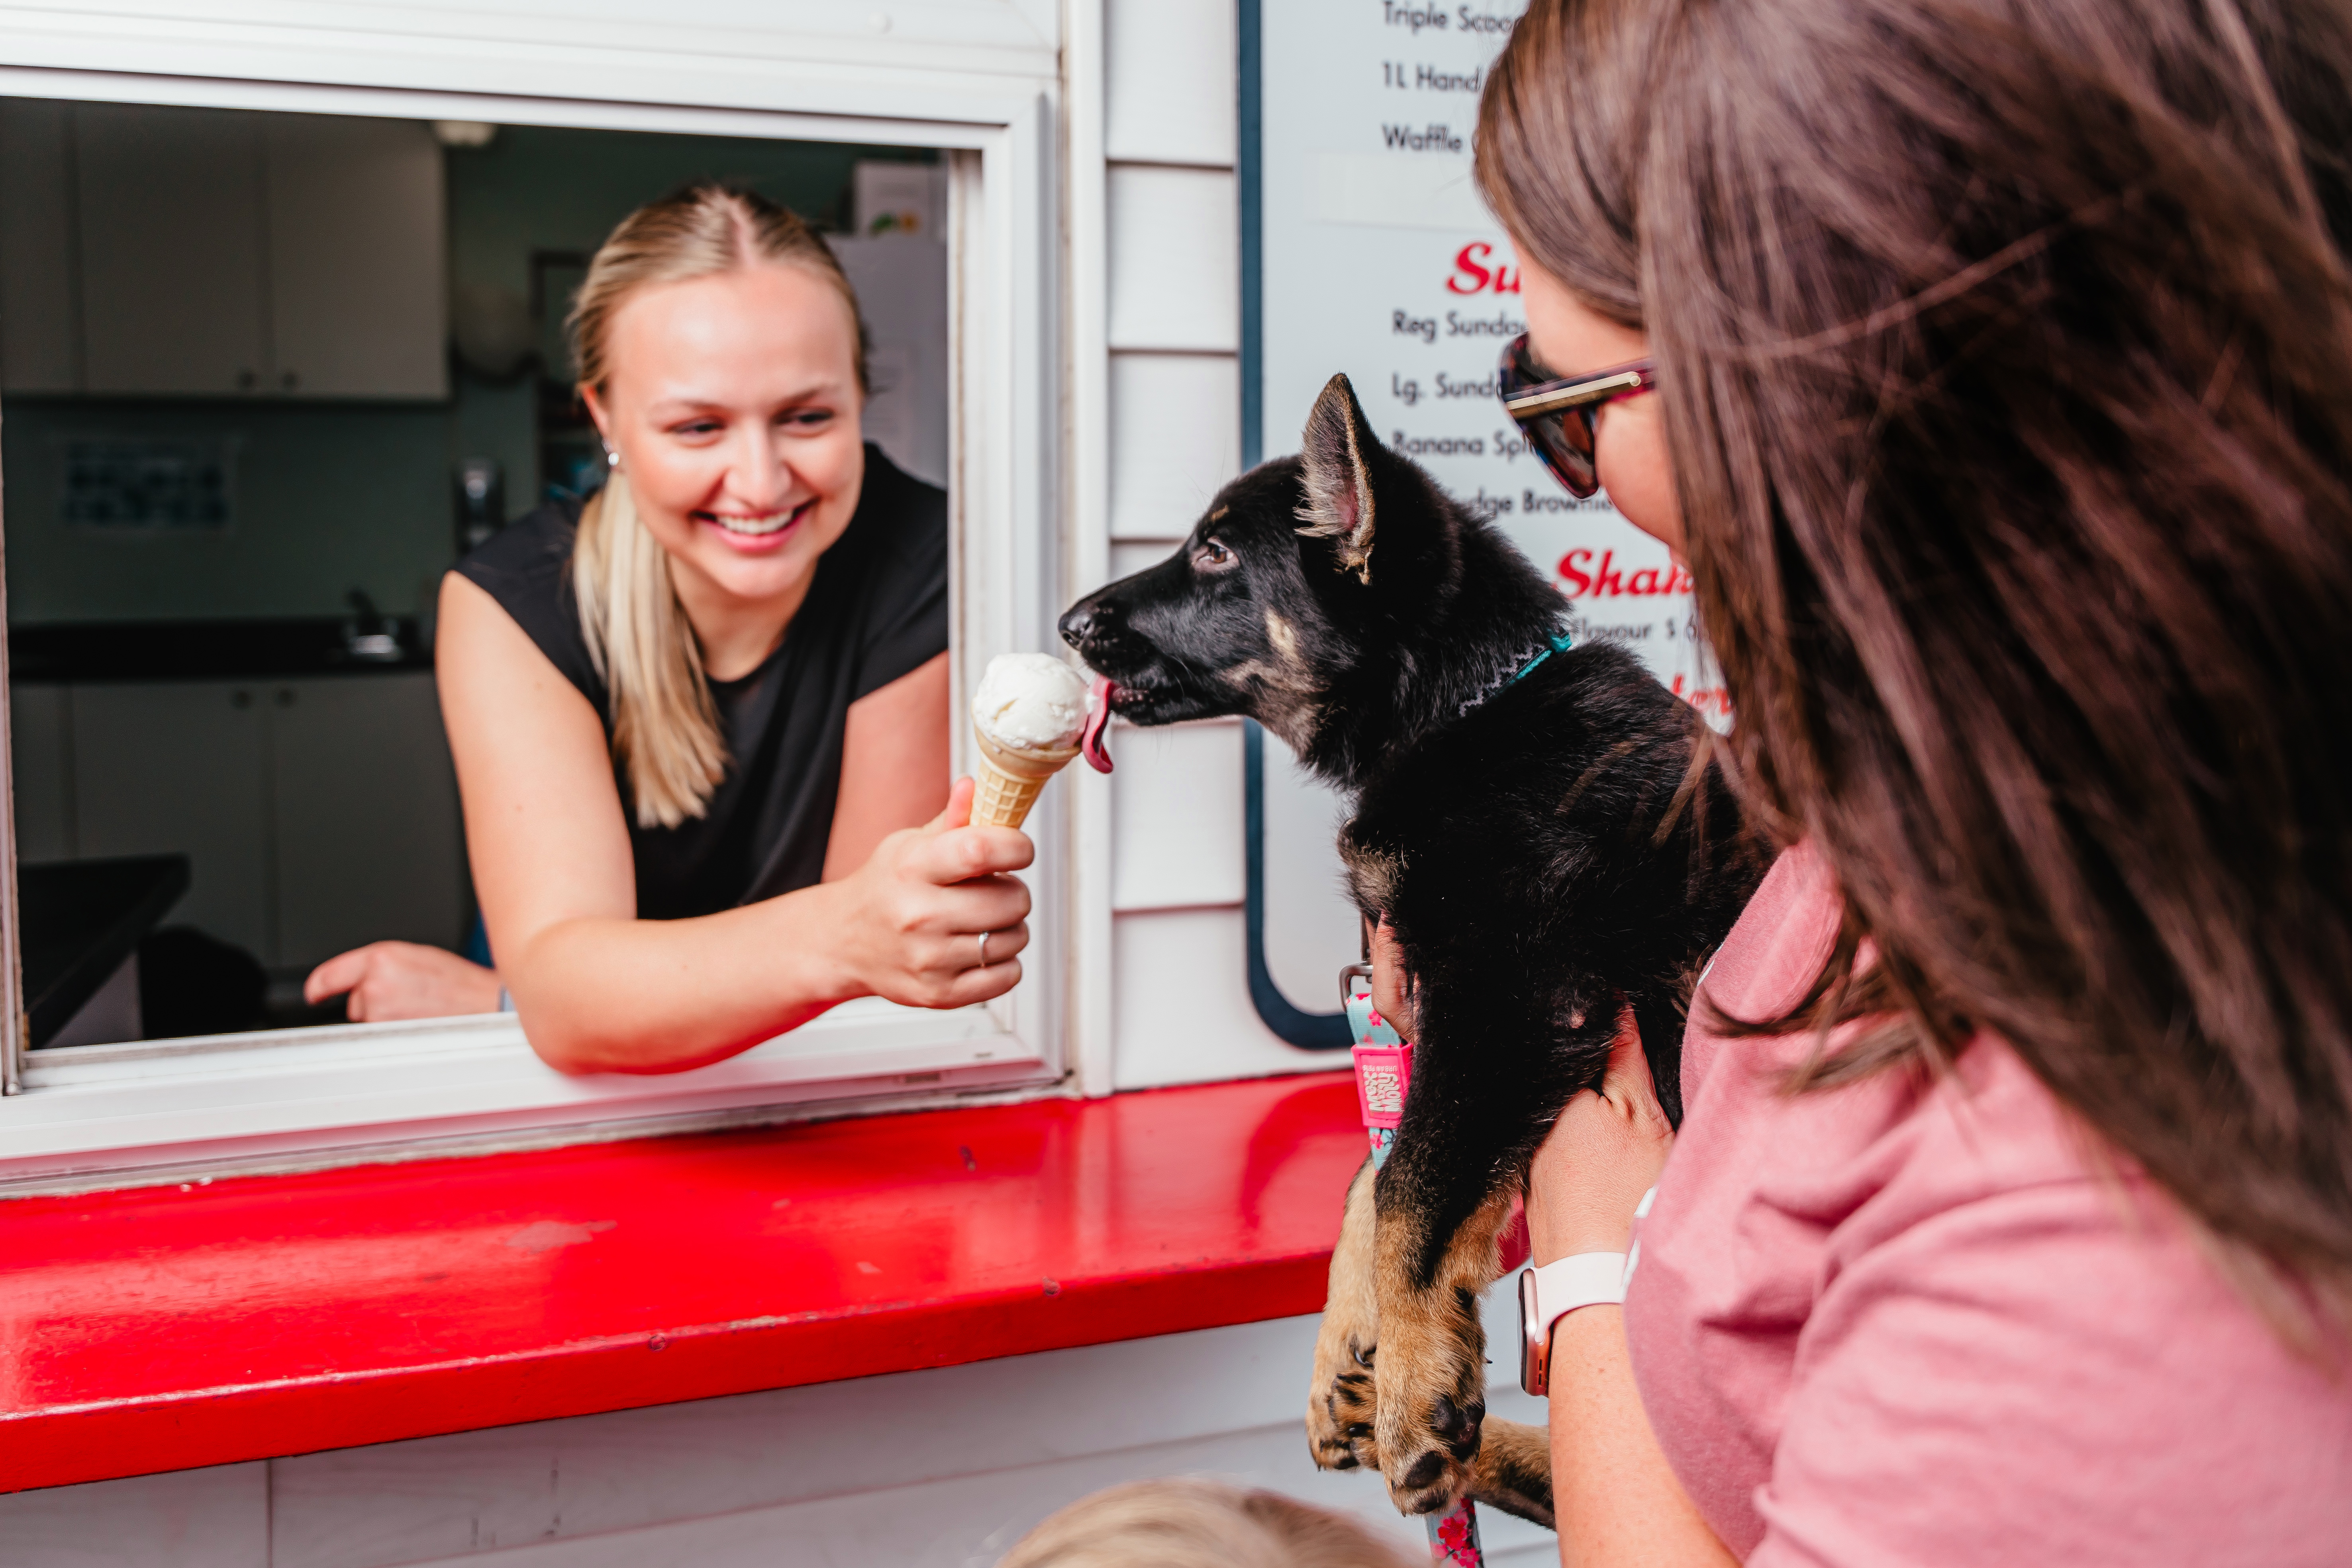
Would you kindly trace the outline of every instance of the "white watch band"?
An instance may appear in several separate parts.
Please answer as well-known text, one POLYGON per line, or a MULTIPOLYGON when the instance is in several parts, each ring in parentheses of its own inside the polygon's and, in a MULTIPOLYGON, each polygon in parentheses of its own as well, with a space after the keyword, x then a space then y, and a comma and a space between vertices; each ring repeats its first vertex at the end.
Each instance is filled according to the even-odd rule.
POLYGON ((1528 1394, 1540 1395, 1548 1392, 1549 1349, 1552 1326, 1559 1318, 1586 1306, 1623 1302, 1628 1255, 1612 1251, 1579 1254, 1524 1271, 1519 1279, 1523 1345, 1522 1386, 1528 1394))

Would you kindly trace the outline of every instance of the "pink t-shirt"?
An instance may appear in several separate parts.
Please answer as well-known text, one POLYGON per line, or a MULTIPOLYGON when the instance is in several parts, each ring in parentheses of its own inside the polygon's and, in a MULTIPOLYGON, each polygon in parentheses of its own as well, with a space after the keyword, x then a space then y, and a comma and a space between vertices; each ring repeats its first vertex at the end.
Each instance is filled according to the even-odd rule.
MULTIPOLYGON (((2158 1188, 2088 1154, 2093 1146, 2005 1045, 1980 1037, 1942 1084, 1890 1073, 1840 1089, 1788 1097, 1772 1081, 1809 1048, 1808 1037, 1723 1040, 1694 1012, 1682 1072, 1688 1116, 1642 1228, 1625 1317, 1635 1378, 1664 1451, 1703 1515, 1730 1549, 1752 1565, 2185 1565, 2352 1564, 2352 1383, 2294 1357, 2210 1266, 2158 1188)), ((1838 911, 1825 867, 1801 846, 1783 855, 1719 952, 1703 989, 1733 1016, 1766 1017, 1801 996, 1832 939, 1838 911)))

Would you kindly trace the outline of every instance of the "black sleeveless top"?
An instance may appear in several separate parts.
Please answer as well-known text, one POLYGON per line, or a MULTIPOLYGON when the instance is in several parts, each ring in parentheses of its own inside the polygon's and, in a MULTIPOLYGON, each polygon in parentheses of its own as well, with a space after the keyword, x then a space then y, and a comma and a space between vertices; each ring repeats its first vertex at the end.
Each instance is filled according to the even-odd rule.
MULTIPOLYGON (((737 680, 710 682, 730 761, 704 816, 671 828, 635 826, 625 779, 639 919, 674 919, 712 913, 814 884, 820 879, 837 795, 848 705, 919 667, 949 647, 946 493, 903 472, 869 443, 859 505, 839 541, 821 557, 807 595, 779 646, 759 668, 737 680)), ((610 739, 613 719, 609 691, 589 658, 569 574, 581 501, 550 503, 513 523, 468 553, 456 569, 489 594, 597 710, 610 739)))

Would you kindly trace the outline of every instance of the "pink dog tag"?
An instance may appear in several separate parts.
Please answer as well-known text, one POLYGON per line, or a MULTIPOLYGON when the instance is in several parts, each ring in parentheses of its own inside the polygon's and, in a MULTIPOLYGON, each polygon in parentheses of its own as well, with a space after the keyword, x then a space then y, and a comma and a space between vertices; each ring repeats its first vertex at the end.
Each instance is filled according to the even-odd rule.
POLYGON ((1353 1058, 1361 1117, 1368 1129, 1394 1131, 1399 1127, 1411 1073, 1412 1047, 1373 1007, 1369 983, 1353 971, 1342 993, 1353 1045, 1353 1058))
POLYGON ((1360 1045, 1352 1047, 1361 1116, 1366 1126, 1393 1130, 1400 1126, 1411 1072, 1411 1047, 1407 1046, 1360 1045))

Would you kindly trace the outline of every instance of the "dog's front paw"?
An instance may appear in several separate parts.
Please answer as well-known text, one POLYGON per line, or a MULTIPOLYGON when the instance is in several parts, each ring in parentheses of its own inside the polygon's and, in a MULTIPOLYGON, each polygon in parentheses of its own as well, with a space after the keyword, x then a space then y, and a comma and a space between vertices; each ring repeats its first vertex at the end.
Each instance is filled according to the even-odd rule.
POLYGON ((1473 1460, 1479 1451, 1486 1411, 1484 1342, 1475 1294, 1441 1286, 1381 1303, 1381 1342, 1375 1367, 1374 1438, 1393 1501, 1402 1512, 1423 1514, 1438 1511, 1471 1489, 1473 1460))
POLYGON ((1371 1274, 1375 1226, 1372 1199, 1372 1165, 1368 1162, 1349 1189, 1339 1238, 1334 1250, 1326 1310, 1318 1337, 1307 1421, 1310 1449, 1317 1465, 1328 1469, 1378 1468, 1380 1464, 1374 1429, 1375 1391, 1373 1370, 1377 1348, 1378 1319, 1371 1274))
POLYGON ((1318 1466, 1328 1469, 1378 1468, 1380 1464, 1375 1428, 1376 1399, 1374 1372, 1376 1347, 1370 1337, 1372 1326, 1369 1321, 1354 1325, 1327 1308, 1324 1328, 1318 1339, 1307 1423, 1311 1452, 1318 1466))

